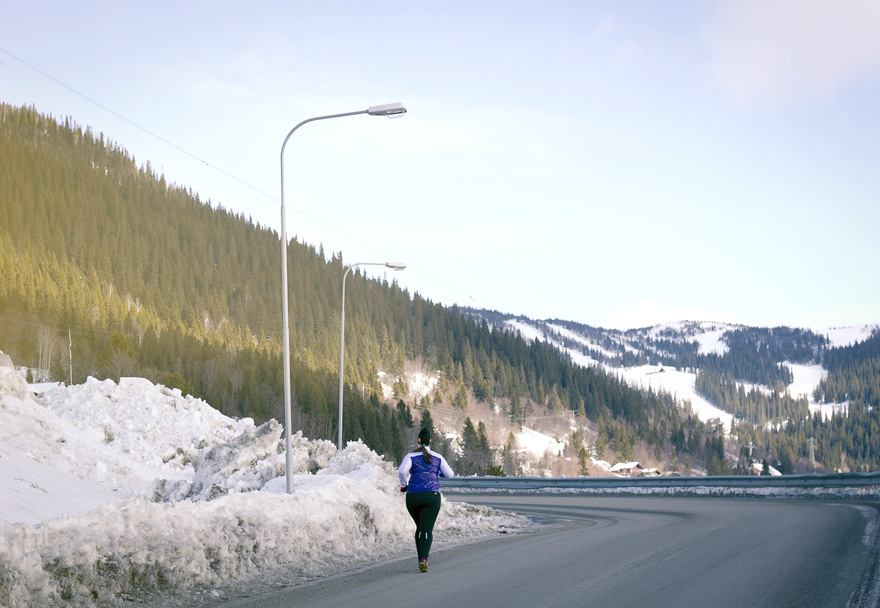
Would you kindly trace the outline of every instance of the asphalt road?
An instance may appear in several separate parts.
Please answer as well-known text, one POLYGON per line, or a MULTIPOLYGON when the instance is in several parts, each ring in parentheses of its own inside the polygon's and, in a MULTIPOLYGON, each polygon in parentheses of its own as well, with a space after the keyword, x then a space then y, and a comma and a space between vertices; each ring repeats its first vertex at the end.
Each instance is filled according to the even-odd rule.
POLYGON ((537 531, 432 552, 429 574, 418 573, 415 555, 272 594, 238 599, 222 604, 230 608, 345 607, 381 608, 442 607, 514 608, 527 607, 700 607, 858 607, 877 606, 878 581, 876 537, 877 505, 818 501, 652 497, 606 497, 567 495, 448 495, 447 498, 514 510, 541 521, 537 531))

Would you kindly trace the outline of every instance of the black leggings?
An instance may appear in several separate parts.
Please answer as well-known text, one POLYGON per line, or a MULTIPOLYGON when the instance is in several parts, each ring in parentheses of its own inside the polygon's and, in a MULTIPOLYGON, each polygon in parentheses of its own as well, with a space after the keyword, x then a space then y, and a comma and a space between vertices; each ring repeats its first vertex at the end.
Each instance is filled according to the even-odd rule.
POLYGON ((415 540, 418 557, 427 559, 430 552, 433 536, 433 528, 441 506, 441 493, 432 491, 406 493, 406 506, 416 525, 415 540))

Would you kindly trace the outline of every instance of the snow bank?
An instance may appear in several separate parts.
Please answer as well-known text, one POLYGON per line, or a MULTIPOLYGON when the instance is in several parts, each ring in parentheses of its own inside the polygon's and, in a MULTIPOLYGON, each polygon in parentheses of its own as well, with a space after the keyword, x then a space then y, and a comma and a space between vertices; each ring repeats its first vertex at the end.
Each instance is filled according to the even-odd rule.
MULTIPOLYGON (((376 554, 410 549, 413 527, 391 472, 366 466, 359 478, 336 476, 328 483, 314 483, 319 476, 298 476, 294 494, 263 492, 232 494, 204 503, 188 501, 165 503, 130 500, 107 504, 83 516, 56 518, 38 527, 10 524, 0 519, 0 602, 5 606, 91 606, 150 591, 167 592, 216 585, 233 580, 243 580, 284 566, 289 578, 307 579, 338 571, 341 560, 370 561, 376 554)), ((500 516, 489 509, 447 502, 436 525, 437 536, 445 541, 467 539, 508 528, 522 528, 523 522, 509 515, 500 516)), ((362 444, 354 449, 367 450, 362 444)))
MULTIPOLYGON (((399 491, 395 467, 360 442, 352 442, 340 453, 329 441, 310 441, 298 433, 292 439, 294 462, 294 494, 286 494, 281 426, 273 420, 257 428, 251 420, 228 419, 204 402, 138 378, 119 383, 90 379, 85 385, 52 389, 38 402, 13 368, 0 368, 0 607, 14 608, 38 606, 105 606, 128 599, 151 604, 158 594, 173 595, 187 605, 195 594, 252 579, 273 576, 289 584, 412 551, 413 525, 399 491)), ((439 546, 527 527, 526 519, 482 507, 446 502, 435 527, 439 546)))
POLYGON ((57 388, 47 392, 40 401, 44 406, 71 423, 97 442, 101 442, 139 462, 159 468, 184 469, 200 448, 225 441, 254 425, 251 419, 235 420, 228 418, 205 402, 190 396, 183 397, 178 389, 171 389, 155 385, 143 378, 123 378, 118 385, 111 380, 99 381, 90 377, 84 385, 57 388))

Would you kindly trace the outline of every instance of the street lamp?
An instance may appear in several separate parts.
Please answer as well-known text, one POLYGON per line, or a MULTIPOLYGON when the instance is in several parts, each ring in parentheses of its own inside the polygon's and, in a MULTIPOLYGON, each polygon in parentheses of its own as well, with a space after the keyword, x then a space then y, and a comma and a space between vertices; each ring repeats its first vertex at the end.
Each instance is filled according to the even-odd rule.
POLYGON ((371 107, 365 110, 309 118, 299 123, 288 133, 283 142, 280 155, 281 165, 281 224, 282 258, 282 308, 283 326, 282 330, 285 416, 286 464, 286 493, 293 493, 292 461, 290 441, 291 433, 291 401, 288 303, 287 255, 288 245, 286 231, 286 213, 284 201, 284 153, 287 142, 297 129, 307 123, 327 119, 363 114, 393 118, 402 116, 408 111, 402 103, 392 103, 371 107))
POLYGON ((368 265, 383 265, 396 271, 402 270, 406 268, 405 264, 393 262, 381 263, 383 262, 358 262, 351 265, 344 273, 342 283, 341 322, 340 353, 339 390, 338 434, 338 450, 342 451, 343 431, 343 381, 344 359, 345 307, 345 281, 349 272, 357 266, 368 265))

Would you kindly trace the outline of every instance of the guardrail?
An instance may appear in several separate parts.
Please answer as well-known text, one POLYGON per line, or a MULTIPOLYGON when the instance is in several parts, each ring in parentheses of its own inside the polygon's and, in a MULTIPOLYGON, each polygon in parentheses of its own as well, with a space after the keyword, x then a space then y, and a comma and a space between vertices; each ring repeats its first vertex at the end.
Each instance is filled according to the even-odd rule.
POLYGON ((566 489, 662 488, 720 487, 727 488, 846 488, 880 485, 880 472, 860 473, 765 476, 722 476, 688 477, 683 476, 622 478, 608 477, 543 478, 539 477, 457 477, 447 480, 441 478, 441 488, 446 489, 483 489, 506 490, 566 489))

